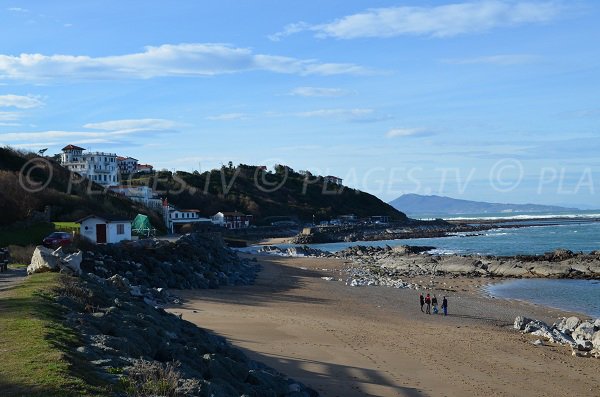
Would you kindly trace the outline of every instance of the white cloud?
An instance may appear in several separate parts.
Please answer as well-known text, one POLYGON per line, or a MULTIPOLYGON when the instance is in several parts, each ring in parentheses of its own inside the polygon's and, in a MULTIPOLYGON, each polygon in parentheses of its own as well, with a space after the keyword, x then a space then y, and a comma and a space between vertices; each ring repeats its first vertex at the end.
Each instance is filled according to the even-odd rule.
POLYGON ((44 104, 39 98, 31 95, 25 96, 16 95, 10 94, 5 95, 0 95, 0 107, 13 107, 22 109, 26 109, 38 107, 44 104))
POLYGON ((29 131, 0 133, 0 143, 7 143, 12 142, 20 144, 26 144, 35 141, 40 141, 45 142, 50 141, 78 143, 117 143, 132 135, 140 134, 163 133, 172 132, 174 127, 179 124, 169 120, 159 119, 131 119, 127 120, 118 120, 95 123, 91 123, 84 125, 84 129, 75 131, 57 130, 31 132, 29 131))
POLYGON ((143 130, 145 131, 152 130, 156 131, 161 130, 169 130, 176 127, 177 123, 173 121, 164 119, 152 119, 133 119, 115 120, 96 123, 89 123, 84 125, 84 128, 109 131, 134 130, 139 131, 143 130))
POLYGON ((20 116, 18 113, 14 112, 0 112, 0 121, 12 121, 17 120, 21 117, 20 116))
POLYGON ((206 117, 207 120, 216 121, 242 120, 248 118, 248 116, 244 113, 227 113, 223 114, 211 116, 206 117))
POLYGON ((82 55, 46 55, 40 54, 0 55, 0 79, 29 80, 72 79, 101 79, 140 78, 145 79, 169 76, 208 76, 249 71, 264 71, 288 74, 311 75, 353 74, 365 72, 364 68, 353 64, 321 63, 313 59, 306 60, 289 57, 259 54, 254 54, 250 49, 233 47, 221 44, 211 44, 193 43, 175 45, 167 44, 156 47, 148 46, 143 52, 121 55, 94 57, 82 55))
POLYGON ((6 9, 9 11, 12 12, 28 13, 29 11, 28 9, 17 7, 11 7, 6 9))
POLYGON ((297 33, 310 29, 310 25, 304 22, 299 22, 295 23, 289 24, 285 26, 283 31, 268 36, 269 39, 273 41, 280 41, 282 37, 285 37, 297 33))
POLYGON ((370 9, 364 12, 346 16, 329 23, 314 25, 299 23, 286 26, 283 31, 270 36, 273 40, 279 40, 283 37, 303 31, 314 31, 317 37, 332 37, 342 39, 373 37, 384 38, 405 35, 412 35, 438 37, 449 37, 464 34, 488 31, 494 28, 527 24, 548 22, 559 17, 565 7, 561 1, 514 1, 488 0, 487 1, 467 2, 436 6, 420 7, 403 6, 384 8, 370 9))
POLYGON ((404 137, 419 137, 433 135, 431 131, 423 128, 398 128, 390 130, 385 134, 387 138, 404 137))
POLYGON ((316 97, 337 97, 347 95, 349 94, 349 91, 337 88, 308 87, 298 87, 293 89, 289 94, 293 96, 316 97))
POLYGON ((443 61, 444 63, 461 65, 466 64, 484 64, 507 65, 513 65, 531 63, 539 60, 539 57, 535 55, 525 54, 506 54, 502 55, 498 55, 478 57, 471 58, 455 59, 444 59, 443 61))
POLYGON ((373 121, 381 118, 375 115, 375 111, 373 109, 359 108, 354 109, 321 109, 294 113, 293 116, 308 118, 336 118, 353 121, 373 121))

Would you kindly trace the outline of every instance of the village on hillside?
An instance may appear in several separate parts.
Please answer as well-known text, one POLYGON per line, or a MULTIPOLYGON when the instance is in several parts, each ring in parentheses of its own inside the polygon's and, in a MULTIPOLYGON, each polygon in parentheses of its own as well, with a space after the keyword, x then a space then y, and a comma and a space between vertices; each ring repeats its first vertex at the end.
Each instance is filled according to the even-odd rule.
MULTIPOLYGON (((128 177, 133 175, 154 174, 153 165, 139 163, 139 160, 129 156, 121 156, 115 153, 87 151, 84 147, 68 144, 56 158, 64 168, 102 186, 106 189, 138 203, 160 215, 168 234, 176 234, 188 229, 186 225, 194 227, 196 230, 204 228, 217 227, 232 231, 250 228, 253 224, 253 215, 243 213, 239 211, 219 211, 209 216, 202 216, 199 208, 178 208, 170 203, 167 198, 161 196, 149 186, 126 183, 128 177)), ((152 236, 156 230, 146 216, 140 214, 134 219, 119 219, 106 214, 90 214, 77 222, 80 224, 79 235, 97 244, 115 243, 132 238, 132 234, 140 236, 152 236)), ((360 220, 353 213, 325 221, 320 221, 318 226, 338 226, 348 224, 356 224, 360 220)), ((296 221, 285 219, 272 221, 271 226, 280 227, 301 226, 296 221)), ((343 186, 342 178, 329 175, 322 178, 325 182, 337 186, 343 186)), ((369 223, 385 224, 390 221, 390 216, 374 216, 368 219, 369 223)), ((309 171, 300 171, 304 175, 310 175, 309 171)))

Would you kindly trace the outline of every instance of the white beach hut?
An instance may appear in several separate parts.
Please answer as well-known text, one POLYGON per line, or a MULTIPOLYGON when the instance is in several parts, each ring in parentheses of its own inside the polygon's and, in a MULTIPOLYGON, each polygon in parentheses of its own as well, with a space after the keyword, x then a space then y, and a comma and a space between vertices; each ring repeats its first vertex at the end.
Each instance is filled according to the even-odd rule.
POLYGON ((80 235, 97 244, 106 244, 117 243, 124 240, 131 240, 131 221, 127 220, 117 219, 102 216, 90 215, 78 221, 80 225, 80 235))

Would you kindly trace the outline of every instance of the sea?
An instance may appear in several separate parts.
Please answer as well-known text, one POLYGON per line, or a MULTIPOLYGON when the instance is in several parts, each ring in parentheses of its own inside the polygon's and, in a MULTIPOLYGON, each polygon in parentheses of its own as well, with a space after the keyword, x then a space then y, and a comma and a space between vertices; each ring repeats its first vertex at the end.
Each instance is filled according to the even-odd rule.
MULTIPOLYGON (((482 220, 497 222, 496 225, 518 225, 518 228, 497 228, 479 233, 457 233, 448 237, 393 240, 348 242, 308 245, 325 251, 336 252, 355 245, 378 246, 386 246, 414 245, 435 247, 430 253, 445 255, 457 254, 462 255, 472 254, 502 256, 525 255, 538 255, 558 249, 566 249, 576 252, 588 253, 600 249, 600 211, 584 211, 575 213, 495 214, 483 214, 443 218, 449 220, 454 219, 476 224, 482 220)), ((498 298, 522 300, 583 314, 600 319, 600 280, 569 280, 517 279, 487 287, 487 293, 498 298)), ((283 249, 292 245, 277 245, 283 249)))

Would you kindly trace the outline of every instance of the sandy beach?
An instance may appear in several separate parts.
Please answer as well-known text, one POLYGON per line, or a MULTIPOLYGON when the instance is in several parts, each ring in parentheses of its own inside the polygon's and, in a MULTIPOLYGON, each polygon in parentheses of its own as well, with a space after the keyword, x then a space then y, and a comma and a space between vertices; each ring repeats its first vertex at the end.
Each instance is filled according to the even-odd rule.
POLYGON ((263 266, 255 285, 211 290, 175 291, 185 299, 184 305, 170 308, 185 319, 226 338, 233 344, 243 349, 251 358, 265 363, 319 391, 324 396, 524 396, 541 396, 564 395, 597 396, 600 389, 600 360, 572 357, 568 347, 546 345, 539 348, 531 343, 536 337, 520 334, 511 328, 515 316, 523 315, 551 322, 566 312, 518 302, 488 298, 478 287, 488 279, 457 279, 437 280, 437 296, 448 295, 450 316, 422 314, 419 307, 417 290, 380 287, 349 287, 342 282, 344 263, 340 260, 321 258, 289 258, 260 256, 259 260, 263 266), (321 277, 334 277, 331 282, 321 277))

